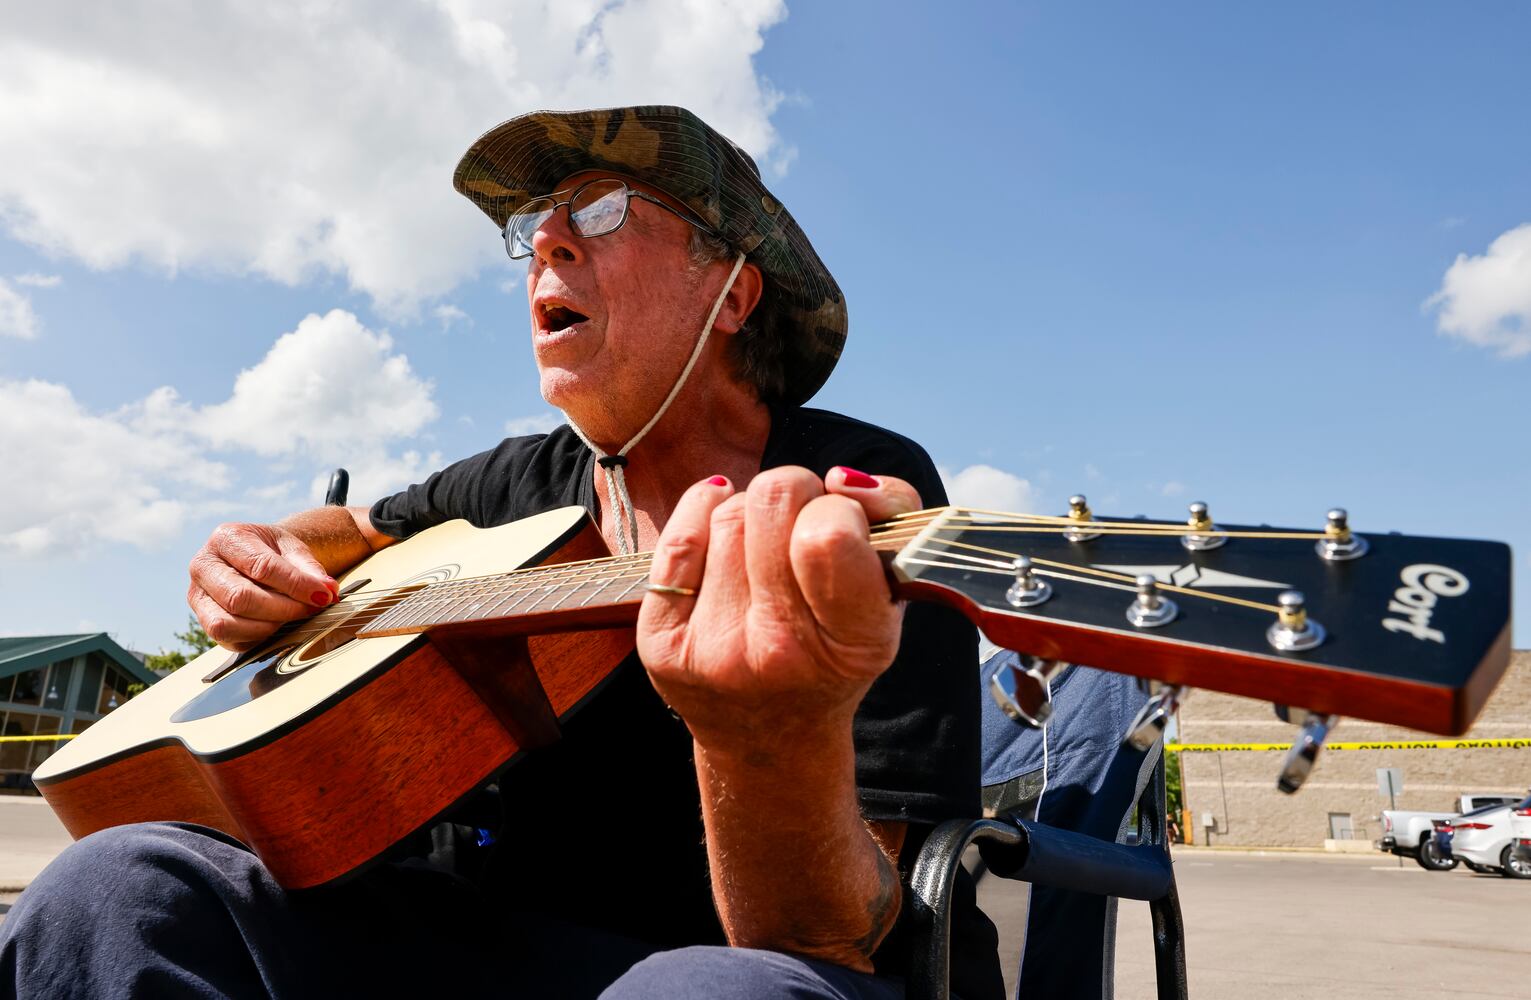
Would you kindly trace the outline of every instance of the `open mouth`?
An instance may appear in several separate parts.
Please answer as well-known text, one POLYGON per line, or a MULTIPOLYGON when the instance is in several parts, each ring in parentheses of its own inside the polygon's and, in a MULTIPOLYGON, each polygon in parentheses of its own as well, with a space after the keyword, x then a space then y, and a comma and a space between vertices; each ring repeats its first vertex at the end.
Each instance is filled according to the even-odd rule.
POLYGON ((558 332, 589 318, 585 315, 562 305, 550 304, 544 306, 542 312, 544 328, 551 332, 558 332))

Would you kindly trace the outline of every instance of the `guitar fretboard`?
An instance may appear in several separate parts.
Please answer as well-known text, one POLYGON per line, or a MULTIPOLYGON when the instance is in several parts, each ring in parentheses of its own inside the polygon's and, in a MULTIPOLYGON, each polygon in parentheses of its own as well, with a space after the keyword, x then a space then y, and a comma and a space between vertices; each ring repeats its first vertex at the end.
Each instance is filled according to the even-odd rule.
MULTIPOLYGON (((651 551, 638 554, 524 569, 494 576, 443 581, 402 588, 376 601, 370 612, 370 620, 357 633, 365 638, 418 633, 443 625, 507 620, 581 610, 594 611, 641 603, 653 558, 651 551)), ((873 547, 896 552, 908 539, 897 534, 873 538, 873 547)))
POLYGON ((521 570, 496 576, 432 583, 395 598, 359 633, 366 637, 416 633, 441 625, 500 620, 580 609, 593 610, 640 603, 648 577, 651 553, 521 570))

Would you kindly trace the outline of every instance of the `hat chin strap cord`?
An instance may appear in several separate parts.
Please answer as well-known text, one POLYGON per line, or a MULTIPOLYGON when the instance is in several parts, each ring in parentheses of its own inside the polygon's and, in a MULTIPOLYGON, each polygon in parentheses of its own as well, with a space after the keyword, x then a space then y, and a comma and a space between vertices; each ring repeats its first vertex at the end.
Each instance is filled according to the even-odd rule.
POLYGON ((636 551, 638 530, 635 512, 626 483, 624 470, 628 462, 627 455, 659 421, 682 389, 694 367, 708 339, 722 305, 745 261, 745 253, 739 253, 727 280, 714 303, 689 359, 666 398, 648 422, 615 454, 608 454, 595 444, 566 413, 570 427, 595 456, 604 476, 610 509, 615 517, 616 539, 620 554, 630 554, 636 551))

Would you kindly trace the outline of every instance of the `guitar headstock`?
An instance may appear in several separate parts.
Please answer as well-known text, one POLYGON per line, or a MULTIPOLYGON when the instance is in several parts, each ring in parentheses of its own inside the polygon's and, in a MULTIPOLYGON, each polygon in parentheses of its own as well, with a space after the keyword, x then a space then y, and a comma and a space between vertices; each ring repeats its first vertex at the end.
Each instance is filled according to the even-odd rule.
POLYGON ((1310 530, 1212 524, 1205 504, 1193 504, 1188 522, 1173 523, 1095 518, 1079 496, 1068 516, 1011 515, 956 507, 912 515, 879 527, 881 546, 901 545, 893 565, 903 593, 963 609, 993 641, 1045 659, 1077 662, 1181 685, 1219 690, 1330 714, 1340 714, 1454 735, 1468 728, 1509 661, 1510 550, 1504 543, 1351 531, 1343 511, 1331 511, 1326 525, 1310 530))

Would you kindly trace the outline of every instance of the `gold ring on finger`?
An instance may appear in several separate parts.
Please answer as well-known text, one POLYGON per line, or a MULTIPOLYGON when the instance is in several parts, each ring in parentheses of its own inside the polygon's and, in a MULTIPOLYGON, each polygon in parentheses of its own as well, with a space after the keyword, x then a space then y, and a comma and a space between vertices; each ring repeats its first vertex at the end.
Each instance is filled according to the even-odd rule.
POLYGON ((659 584, 649 581, 646 585, 646 589, 651 592, 665 595, 684 596, 697 596, 698 590, 691 588, 670 586, 659 584))

